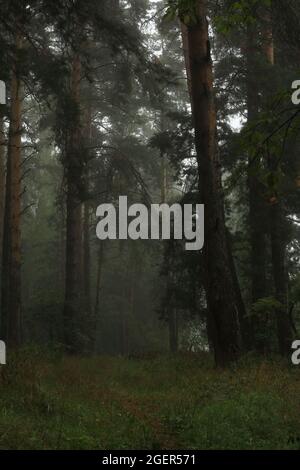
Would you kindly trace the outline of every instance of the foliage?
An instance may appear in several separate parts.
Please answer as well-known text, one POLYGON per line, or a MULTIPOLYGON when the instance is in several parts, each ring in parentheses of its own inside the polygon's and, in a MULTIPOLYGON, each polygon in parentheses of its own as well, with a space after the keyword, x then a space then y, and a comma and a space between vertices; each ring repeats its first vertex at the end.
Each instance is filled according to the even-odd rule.
POLYGON ((197 0, 168 0, 166 13, 164 18, 166 21, 173 20, 178 16, 182 22, 187 25, 192 25, 198 23, 197 4, 197 0))
POLYGON ((233 1, 225 2, 226 6, 225 12, 221 16, 216 16, 215 20, 215 24, 219 33, 225 34, 229 34, 232 30, 239 27, 253 24, 257 22, 257 17, 256 12, 258 8, 264 7, 271 8, 271 0, 241 0, 237 1, 233 1))
POLYGON ((269 315, 276 314, 276 312, 282 311, 283 307, 283 306, 278 300, 273 297, 266 297, 268 298, 264 298, 260 299, 252 305, 252 314, 255 315, 269 315))
POLYGON ((139 358, 128 360, 117 358, 100 357, 92 359, 66 358, 58 354, 54 356, 37 350, 28 350, 16 357, 11 357, 10 363, 5 369, 1 369, 1 392, 0 449, 162 449, 299 449, 299 424, 296 419, 298 406, 299 385, 298 372, 276 361, 256 362, 253 358, 231 370, 221 371, 213 368, 211 358, 206 354, 169 357, 139 358))

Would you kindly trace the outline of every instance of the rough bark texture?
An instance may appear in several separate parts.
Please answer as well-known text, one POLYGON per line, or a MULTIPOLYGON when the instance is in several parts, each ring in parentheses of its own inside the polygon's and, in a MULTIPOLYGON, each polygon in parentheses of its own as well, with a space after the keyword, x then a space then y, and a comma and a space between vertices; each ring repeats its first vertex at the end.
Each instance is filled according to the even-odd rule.
MULTIPOLYGON (((21 120, 22 107, 21 84, 16 64, 12 71, 10 92, 11 94, 10 123, 8 149, 5 206, 3 244, 2 279, 2 319, 1 324, 2 336, 10 347, 19 347, 21 340, 21 229, 20 225, 21 221, 21 142, 22 125, 21 120)), ((17 38, 16 45, 17 50, 21 48, 21 39, 17 38)))
POLYGON ((5 210, 5 145, 4 124, 3 119, 4 118, 0 117, 0 261, 2 258, 3 236, 4 208, 5 210))
POLYGON ((205 269, 205 286, 208 308, 212 327, 215 358, 217 365, 223 366, 238 358, 240 351, 240 339, 238 321, 238 315, 233 278, 230 265, 225 224, 223 192, 221 182, 221 167, 216 146, 216 117, 214 101, 212 64, 208 34, 208 25, 206 17, 206 1, 199 0, 197 6, 197 24, 188 24, 188 48, 190 57, 192 102, 199 176, 199 188, 201 196, 201 202, 205 204, 205 243, 203 257, 205 269))
POLYGON ((71 96, 74 109, 74 115, 67 138, 65 160, 67 192, 66 208, 67 212, 66 239, 66 266, 64 320, 64 342, 67 351, 71 353, 80 352, 83 346, 81 334, 82 294, 83 289, 82 282, 82 253, 83 239, 82 206, 81 195, 83 172, 81 145, 80 103, 81 60, 78 54, 73 61, 71 75, 71 96))

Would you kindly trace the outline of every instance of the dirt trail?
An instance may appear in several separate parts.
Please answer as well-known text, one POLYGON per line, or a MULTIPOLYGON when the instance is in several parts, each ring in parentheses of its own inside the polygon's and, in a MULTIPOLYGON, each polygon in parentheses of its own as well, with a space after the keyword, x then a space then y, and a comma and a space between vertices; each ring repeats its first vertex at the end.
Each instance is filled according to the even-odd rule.
POLYGON ((169 450, 178 449, 181 447, 176 438, 176 436, 157 416, 159 409, 158 405, 149 399, 137 399, 130 396, 126 396, 120 392, 111 391, 111 400, 116 402, 120 406, 128 413, 147 426, 152 430, 155 437, 155 442, 152 443, 156 450, 169 450))

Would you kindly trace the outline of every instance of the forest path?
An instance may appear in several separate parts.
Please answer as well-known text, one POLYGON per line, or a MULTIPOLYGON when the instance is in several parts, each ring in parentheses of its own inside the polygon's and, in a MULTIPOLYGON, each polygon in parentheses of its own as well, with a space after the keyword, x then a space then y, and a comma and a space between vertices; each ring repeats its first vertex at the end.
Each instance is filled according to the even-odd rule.
POLYGON ((80 402, 92 403, 108 426, 112 421, 116 427, 119 420, 120 430, 127 423, 129 427, 129 434, 136 433, 146 449, 161 450, 172 450, 184 447, 177 428, 177 422, 169 418, 170 410, 177 409, 178 402, 181 398, 181 393, 169 392, 168 377, 163 374, 148 371, 144 364, 126 361, 122 359, 96 359, 94 365, 86 363, 86 368, 80 368, 80 374, 78 374, 78 361, 69 358, 63 362, 62 369, 59 374, 67 391, 76 382, 78 386, 74 391, 80 402), (158 387, 153 387, 157 381, 158 387))
POLYGON ((169 450, 178 449, 182 446, 177 439, 176 433, 161 417, 161 409, 158 403, 157 403, 151 398, 137 398, 119 391, 113 390, 109 391, 110 398, 128 414, 132 416, 143 425, 150 430, 153 437, 152 444, 153 450, 169 450))
POLYGON ((275 449, 299 449, 298 437, 300 433, 299 414, 300 379, 298 371, 278 362, 266 362, 238 367, 234 370, 221 371, 201 363, 201 357, 190 358, 182 357, 143 361, 125 360, 121 358, 74 358, 66 357, 50 361, 26 354, 7 365, 1 377, 0 416, 0 449, 34 449, 119 450, 146 449, 151 450, 210 449, 275 449))

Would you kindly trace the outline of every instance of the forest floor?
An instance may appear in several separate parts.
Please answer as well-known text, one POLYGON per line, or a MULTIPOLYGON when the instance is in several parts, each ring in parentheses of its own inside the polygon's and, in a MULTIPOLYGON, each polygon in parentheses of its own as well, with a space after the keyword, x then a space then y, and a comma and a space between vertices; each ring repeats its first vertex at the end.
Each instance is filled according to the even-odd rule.
POLYGON ((166 356, 149 359, 129 359, 105 357, 93 358, 63 358, 25 352, 18 358, 11 359, 9 365, 0 367, 0 449, 192 449, 300 449, 300 370, 274 360, 260 362, 248 359, 229 370, 219 370, 214 368, 210 357, 206 355, 181 355, 172 358, 166 356))

